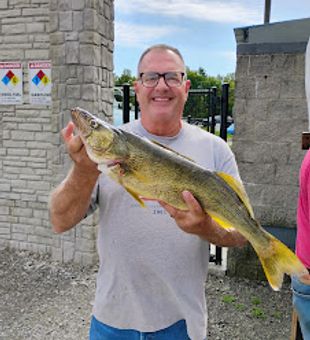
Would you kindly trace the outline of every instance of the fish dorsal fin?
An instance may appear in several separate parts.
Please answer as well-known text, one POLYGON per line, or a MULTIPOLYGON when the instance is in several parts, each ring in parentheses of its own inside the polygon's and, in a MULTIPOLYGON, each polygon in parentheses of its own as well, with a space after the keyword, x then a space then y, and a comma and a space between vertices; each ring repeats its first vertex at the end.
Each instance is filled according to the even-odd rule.
POLYGON ((226 173, 222 172, 216 172, 216 174, 220 177, 236 192, 240 199, 244 204, 249 212, 251 217, 254 219, 254 213, 249 199, 242 183, 230 175, 226 173))
POLYGON ((157 141, 153 140, 151 140, 151 142, 171 152, 181 157, 194 163, 197 163, 194 160, 188 157, 183 155, 184 154, 181 154, 165 145, 157 141))

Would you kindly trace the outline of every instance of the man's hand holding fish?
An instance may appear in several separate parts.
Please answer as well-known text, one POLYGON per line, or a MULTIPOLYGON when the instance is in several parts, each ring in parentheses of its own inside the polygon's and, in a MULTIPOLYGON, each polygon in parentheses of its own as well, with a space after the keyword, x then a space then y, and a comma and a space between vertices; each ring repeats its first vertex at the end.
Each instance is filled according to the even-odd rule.
POLYGON ((223 229, 211 218, 209 214, 204 211, 199 203, 195 198, 192 193, 185 191, 181 195, 189 210, 180 210, 162 201, 159 203, 165 208, 172 218, 174 218, 178 226, 184 231, 188 233, 194 234, 206 240, 215 245, 228 247, 231 246, 242 246, 248 241, 239 233, 232 233, 230 229, 223 229))
POLYGON ((85 216, 85 212, 89 205, 90 197, 89 197, 100 173, 97 167, 97 164, 90 160, 87 154, 84 144, 79 135, 74 135, 73 131, 75 127, 73 123, 69 122, 67 126, 61 131, 61 135, 65 144, 70 157, 73 161, 73 165, 67 177, 54 191, 51 196, 50 213, 52 223, 56 232, 62 232, 68 230, 77 224, 85 216), (79 195, 76 194, 78 188, 79 195))

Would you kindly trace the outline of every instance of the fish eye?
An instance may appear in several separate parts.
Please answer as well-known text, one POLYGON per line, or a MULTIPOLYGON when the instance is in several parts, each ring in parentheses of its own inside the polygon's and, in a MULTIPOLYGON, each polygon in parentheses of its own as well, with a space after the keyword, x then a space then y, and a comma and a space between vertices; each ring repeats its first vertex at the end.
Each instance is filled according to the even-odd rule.
POLYGON ((90 127, 94 129, 96 129, 98 126, 98 124, 96 120, 92 119, 90 121, 90 127))

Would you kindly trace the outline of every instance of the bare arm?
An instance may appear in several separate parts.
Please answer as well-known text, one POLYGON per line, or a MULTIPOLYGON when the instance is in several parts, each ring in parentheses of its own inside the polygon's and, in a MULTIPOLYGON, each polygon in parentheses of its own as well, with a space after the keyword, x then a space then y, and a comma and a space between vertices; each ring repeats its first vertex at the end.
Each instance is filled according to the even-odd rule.
POLYGON ((70 156, 74 163, 72 168, 63 182, 51 193, 49 210, 50 212, 50 217, 53 229, 55 232, 60 233, 69 230, 84 218, 90 204, 91 194, 100 173, 95 163, 91 161, 88 157, 83 143, 79 137, 73 135, 74 124, 70 122, 65 129, 62 130, 62 135, 70 156))
POLYGON ((207 214, 203 210, 198 202, 190 192, 184 190, 183 194, 183 198, 189 209, 188 211, 181 211, 165 203, 161 202, 160 203, 175 220, 178 225, 183 231, 194 234, 206 240, 215 245, 225 247, 242 246, 246 244, 247 240, 236 230, 226 230, 221 227, 207 214))

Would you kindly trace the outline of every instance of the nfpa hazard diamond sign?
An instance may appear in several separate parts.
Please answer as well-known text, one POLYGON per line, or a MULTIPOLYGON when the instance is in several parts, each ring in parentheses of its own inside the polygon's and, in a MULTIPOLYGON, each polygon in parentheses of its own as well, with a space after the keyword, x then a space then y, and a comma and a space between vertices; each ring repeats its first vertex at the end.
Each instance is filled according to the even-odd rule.
POLYGON ((15 62, 0 62, 0 104, 4 105, 17 104, 23 104, 23 92, 22 87, 23 83, 22 72, 22 67, 21 63, 15 62))
POLYGON ((29 79, 29 92, 30 104, 49 105, 51 102, 51 61, 33 61, 28 63, 29 79))

